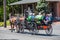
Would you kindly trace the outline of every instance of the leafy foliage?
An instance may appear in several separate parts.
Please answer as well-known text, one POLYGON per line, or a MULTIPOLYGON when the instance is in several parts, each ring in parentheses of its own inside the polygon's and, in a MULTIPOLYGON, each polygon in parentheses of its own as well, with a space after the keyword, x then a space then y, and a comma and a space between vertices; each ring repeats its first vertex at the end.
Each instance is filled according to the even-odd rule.
POLYGON ((44 0, 39 0, 37 3, 36 9, 40 12, 41 11, 46 12, 50 11, 48 9, 48 2, 47 2, 44 0))
MULTIPOLYGON (((9 12, 10 12, 9 8, 12 8, 7 5, 14 2, 21 1, 19 0, 6 0, 6 6, 7 16, 6 16, 8 20, 9 16, 9 12)), ((0 21, 3 21, 3 0, 0 0, 0 21)))
POLYGON ((3 0, 0 0, 0 6, 3 5, 3 0))

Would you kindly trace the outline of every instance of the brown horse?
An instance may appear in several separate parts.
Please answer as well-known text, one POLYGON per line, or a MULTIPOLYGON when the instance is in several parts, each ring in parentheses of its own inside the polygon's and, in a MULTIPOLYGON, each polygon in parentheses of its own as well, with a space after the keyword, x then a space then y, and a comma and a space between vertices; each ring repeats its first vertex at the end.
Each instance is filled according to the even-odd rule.
POLYGON ((14 32, 12 30, 14 29, 15 21, 16 21, 16 17, 12 17, 11 19, 10 17, 10 20, 11 32, 14 32))

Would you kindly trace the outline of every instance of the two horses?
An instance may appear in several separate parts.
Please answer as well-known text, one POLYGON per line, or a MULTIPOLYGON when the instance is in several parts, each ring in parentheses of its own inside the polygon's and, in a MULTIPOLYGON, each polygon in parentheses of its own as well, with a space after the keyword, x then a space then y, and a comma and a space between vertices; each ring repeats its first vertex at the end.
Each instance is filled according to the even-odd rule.
POLYGON ((11 31, 12 33, 14 31, 14 27, 16 27, 16 32, 20 32, 20 29, 22 32, 22 22, 24 21, 24 17, 21 17, 17 19, 17 17, 13 17, 9 19, 11 20, 10 21, 11 31))
POLYGON ((27 19, 24 17, 19 17, 17 22, 16 19, 17 21, 17 17, 12 17, 10 20, 11 27, 11 31, 12 33, 15 26, 16 28, 17 33, 18 32, 22 31, 20 32, 24 32, 24 26, 26 26, 26 28, 27 28, 33 32, 35 33, 39 33, 38 32, 42 27, 44 31, 45 29, 46 31, 46 33, 50 35, 51 34, 53 29, 52 28, 51 24, 50 24, 47 26, 44 25, 40 26, 40 23, 38 27, 40 27, 39 30, 36 28, 37 26, 35 22, 30 22, 30 23, 24 19, 27 19), (24 20, 26 23, 24 25, 24 20), (46 27, 47 27, 47 28, 46 29, 46 27))

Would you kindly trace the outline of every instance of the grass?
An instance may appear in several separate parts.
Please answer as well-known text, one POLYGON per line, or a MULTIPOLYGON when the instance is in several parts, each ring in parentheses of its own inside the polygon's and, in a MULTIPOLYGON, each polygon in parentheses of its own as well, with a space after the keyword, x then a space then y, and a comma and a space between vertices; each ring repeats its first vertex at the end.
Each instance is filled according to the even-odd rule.
POLYGON ((4 26, 4 22, 0 22, 0 27, 3 26, 4 26))
MULTIPOLYGON (((10 27, 10 23, 8 19, 6 23, 8 27, 9 25, 10 27)), ((4 26, 4 22, 0 22, 0 27, 4 26)))
POLYGON ((10 23, 8 19, 7 24, 7 26, 10 26, 10 23))

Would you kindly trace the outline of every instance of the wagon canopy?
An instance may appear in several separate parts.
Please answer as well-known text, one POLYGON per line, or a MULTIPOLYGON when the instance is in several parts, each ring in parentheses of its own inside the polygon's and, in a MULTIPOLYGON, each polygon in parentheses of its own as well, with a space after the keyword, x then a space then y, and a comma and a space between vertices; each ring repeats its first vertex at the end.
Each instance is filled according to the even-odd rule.
POLYGON ((16 5, 23 4, 34 3, 40 1, 38 0, 22 0, 14 3, 8 4, 11 5, 16 5))
MULTIPOLYGON (((9 4, 10 5, 16 5, 23 4, 34 3, 38 2, 40 0, 23 0, 16 2, 9 4)), ((60 0, 45 0, 48 1, 60 1, 60 0)))
POLYGON ((60 0, 45 0, 48 1, 60 1, 60 0))

